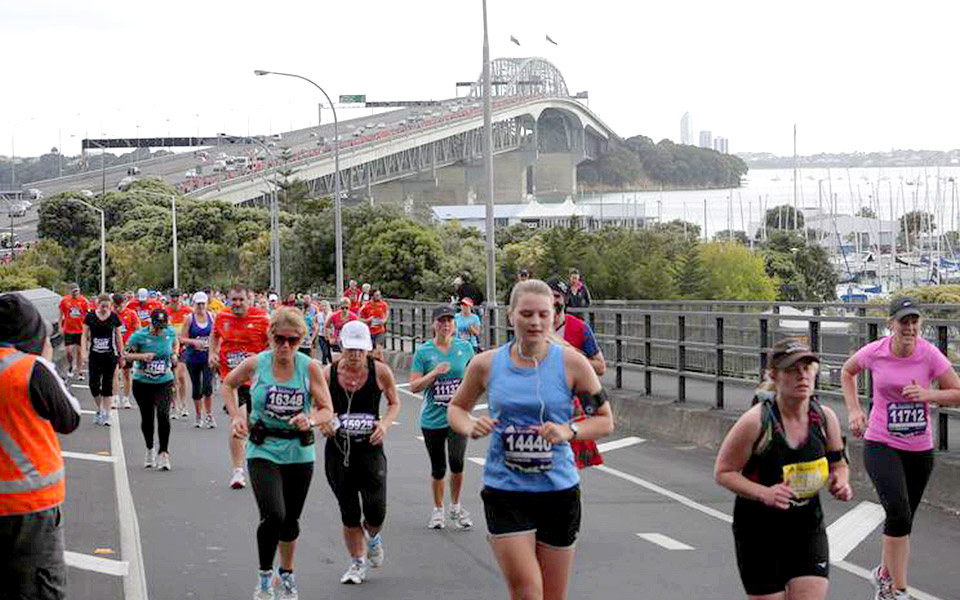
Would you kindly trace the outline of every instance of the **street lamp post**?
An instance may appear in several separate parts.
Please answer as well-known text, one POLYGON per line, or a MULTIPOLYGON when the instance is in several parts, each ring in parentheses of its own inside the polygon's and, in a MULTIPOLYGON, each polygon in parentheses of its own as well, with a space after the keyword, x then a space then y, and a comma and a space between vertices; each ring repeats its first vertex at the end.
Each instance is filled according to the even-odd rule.
POLYGON ((100 217, 100 236, 101 240, 100 263, 101 279, 100 294, 106 293, 106 288, 105 283, 106 279, 105 262, 105 212, 101 209, 91 204, 77 198, 69 197, 67 201, 75 202, 80 204, 99 213, 100 217))
POLYGON ((173 270, 173 288, 179 288, 178 263, 178 231, 177 222, 176 193, 169 196, 160 193, 143 190, 137 190, 136 193, 148 196, 165 199, 169 198, 171 202, 172 220, 172 248, 173 270))
POLYGON ((323 88, 313 81, 303 76, 295 74, 262 70, 254 70, 256 76, 273 75, 292 77, 306 81, 318 89, 326 99, 330 106, 333 114, 334 128, 334 152, 335 162, 334 195, 335 240, 336 252, 336 285, 338 298, 342 296, 344 289, 342 234, 340 176, 340 164, 338 120, 335 107, 330 97, 323 88))
POLYGON ((487 20, 487 1, 483 0, 483 136, 482 134, 486 191, 486 251, 487 255, 486 288, 487 301, 489 310, 487 347, 495 346, 496 326, 496 304, 495 239, 495 226, 494 213, 495 209, 493 159, 492 126, 491 70, 487 20))

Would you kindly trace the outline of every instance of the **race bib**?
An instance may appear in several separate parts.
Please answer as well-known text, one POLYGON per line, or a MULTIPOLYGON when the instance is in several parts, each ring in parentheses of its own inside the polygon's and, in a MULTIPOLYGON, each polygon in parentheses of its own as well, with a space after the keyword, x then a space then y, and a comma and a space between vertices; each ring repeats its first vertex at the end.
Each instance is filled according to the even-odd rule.
POLYGON ((901 402, 899 403, 889 403, 887 407, 887 428, 889 433, 899 436, 906 437, 921 435, 926 431, 928 421, 927 416, 927 404, 922 402, 901 402))
POLYGON ((147 321, 150 319, 150 315, 149 311, 142 309, 141 309, 137 311, 137 313, 138 317, 142 323, 143 322, 147 321))
POLYGON ((145 363, 143 370, 146 375, 151 376, 160 376, 165 374, 167 369, 167 363, 166 359, 154 359, 145 363))
POLYGON ((79 308, 75 307, 71 307, 69 311, 69 315, 73 318, 77 318, 81 316, 81 314, 79 308))
POLYGON ((125 335, 127 330, 126 326, 122 324, 121 325, 119 329, 121 336, 125 335))
POLYGON ((433 403, 442 406, 447 406, 462 382, 462 378, 452 377, 446 377, 444 378, 437 378, 434 382, 432 387, 433 395, 433 403))
POLYGON ((199 346, 198 350, 207 350, 209 347, 209 336, 199 336, 198 338, 194 338, 199 342, 199 346))
POLYGON ((787 484, 799 500, 804 500, 814 497, 817 493, 826 483, 829 477, 829 469, 826 457, 822 457, 817 460, 786 465, 782 466, 783 482, 787 484))
POLYGON ((351 436, 369 436, 373 431, 377 423, 377 419, 373 414, 367 413, 347 413, 339 416, 341 425, 339 430, 345 434, 351 436))
POLYGON ((305 395, 303 390, 279 386, 270 386, 266 393, 264 410, 267 415, 274 418, 282 420, 287 420, 303 411, 305 404, 305 395))
POLYGON ((230 369, 236 368, 246 357, 246 353, 242 351, 237 351, 233 352, 227 352, 227 364, 230 369))
POLYGON ((510 425, 501 433, 505 456, 505 463, 507 467, 524 473, 539 473, 552 469, 553 449, 552 444, 543 439, 532 427, 517 427, 510 425))
POLYGON ((99 353, 106 353, 112 351, 110 338, 101 338, 92 338, 92 351, 99 353))
POLYGON ((384 322, 383 319, 374 317, 371 321, 371 325, 375 327, 382 326, 384 322))

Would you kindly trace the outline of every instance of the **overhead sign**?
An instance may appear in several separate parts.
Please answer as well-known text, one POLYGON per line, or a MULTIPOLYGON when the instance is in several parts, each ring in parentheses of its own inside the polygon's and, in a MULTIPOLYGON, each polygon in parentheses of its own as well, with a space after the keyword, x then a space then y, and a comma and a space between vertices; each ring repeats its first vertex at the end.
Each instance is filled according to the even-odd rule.
POLYGON ((339 100, 340 104, 358 103, 362 103, 366 102, 366 95, 340 95, 339 100))
POLYGON ((477 82, 469 81, 466 81, 462 82, 456 82, 456 87, 472 87, 477 82))
POLYGON ((431 100, 429 101, 369 101, 364 104, 368 108, 399 107, 433 107, 442 105, 440 101, 431 100))

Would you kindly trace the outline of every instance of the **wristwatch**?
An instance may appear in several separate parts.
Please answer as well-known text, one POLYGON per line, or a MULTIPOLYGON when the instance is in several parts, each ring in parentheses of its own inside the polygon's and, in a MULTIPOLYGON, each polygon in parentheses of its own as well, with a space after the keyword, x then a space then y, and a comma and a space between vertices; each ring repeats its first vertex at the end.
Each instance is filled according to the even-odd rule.
POLYGON ((314 419, 310 418, 308 421, 308 423, 311 429, 317 427, 317 424, 314 419))
POLYGON ((579 434, 579 427, 577 423, 575 422, 571 422, 567 424, 573 433, 573 438, 572 436, 571 440, 575 440, 578 438, 579 434))

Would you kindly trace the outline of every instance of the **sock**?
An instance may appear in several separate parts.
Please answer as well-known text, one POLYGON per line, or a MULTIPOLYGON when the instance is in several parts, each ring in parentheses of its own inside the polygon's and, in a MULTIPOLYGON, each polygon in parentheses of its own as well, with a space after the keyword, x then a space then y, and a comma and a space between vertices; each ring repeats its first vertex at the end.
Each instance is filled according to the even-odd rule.
POLYGON ((353 557, 353 563, 359 565, 363 565, 366 561, 365 557, 363 556, 359 556, 361 557, 353 557))
POLYGON ((435 506, 434 509, 435 512, 443 512, 444 508, 444 505, 442 504, 439 506, 435 506))
POLYGON ((451 503, 451 511, 455 513, 459 513, 461 511, 461 507, 459 502, 455 503, 451 503))
POLYGON ((284 575, 293 573, 293 569, 289 570, 282 567, 280 567, 279 570, 279 575, 282 576, 284 575))

